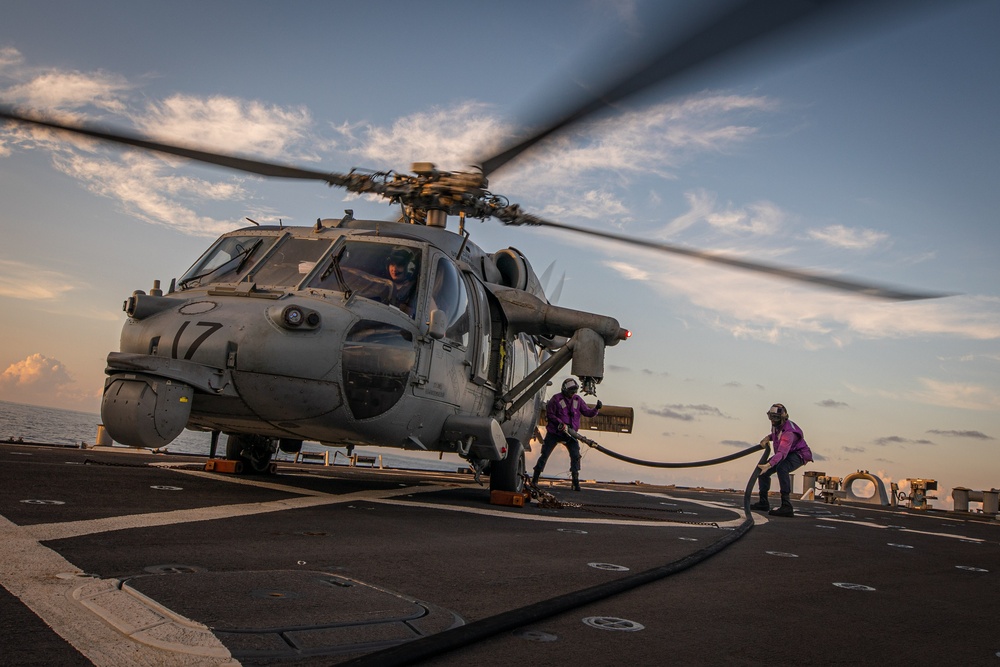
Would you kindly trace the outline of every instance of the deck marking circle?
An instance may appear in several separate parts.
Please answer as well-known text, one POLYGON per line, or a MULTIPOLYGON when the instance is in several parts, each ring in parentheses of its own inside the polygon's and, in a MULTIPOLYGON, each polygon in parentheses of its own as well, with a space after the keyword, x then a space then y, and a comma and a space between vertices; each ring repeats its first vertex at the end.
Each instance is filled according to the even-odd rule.
POLYGON ((620 565, 608 563, 592 562, 587 564, 592 568, 610 571, 629 571, 630 568, 620 565))
POLYGON ((595 616, 582 619, 583 623, 591 627, 604 630, 615 631, 637 632, 645 629, 644 625, 631 620, 615 617, 609 617, 595 616))
POLYGON ((56 578, 63 580, 92 579, 100 579, 99 575, 92 574, 81 572, 67 572, 61 573, 55 575, 56 578))
POLYGON ((971 566, 957 565, 955 569, 960 569, 965 571, 985 573, 989 572, 989 570, 981 568, 971 566))
POLYGON ((541 642, 554 642, 558 640, 558 636, 554 634, 538 630, 532 630, 521 629, 513 631, 513 636, 530 641, 541 642))
POLYGON ((153 485, 149 488, 157 490, 163 490, 176 491, 183 490, 183 487, 172 486, 164 485, 153 485))
POLYGON ((765 551, 766 554, 778 557, 793 558, 797 558, 800 557, 796 554, 787 552, 773 551, 765 551))
POLYGON ((49 505, 62 505, 67 504, 63 501, 43 499, 26 499, 19 502, 26 504, 49 505))
POLYGON ((895 543, 887 543, 888 546, 897 548, 906 549, 913 549, 914 547, 910 545, 895 543))
POLYGON ((566 533, 575 534, 588 534, 589 531, 576 529, 558 528, 557 531, 566 533))
POLYGON ((185 574, 206 572, 207 570, 201 567, 182 564, 171 563, 173 564, 165 564, 150 566, 143 568, 144 571, 153 574, 185 574))
POLYGON ((257 589, 251 591, 251 596, 262 599, 284 600, 285 599, 297 599, 301 597, 301 595, 294 591, 271 589, 257 589))
POLYGON ((834 582, 833 585, 837 587, 849 590, 864 591, 869 592, 877 590, 872 587, 866 585, 854 583, 844 582, 834 582))

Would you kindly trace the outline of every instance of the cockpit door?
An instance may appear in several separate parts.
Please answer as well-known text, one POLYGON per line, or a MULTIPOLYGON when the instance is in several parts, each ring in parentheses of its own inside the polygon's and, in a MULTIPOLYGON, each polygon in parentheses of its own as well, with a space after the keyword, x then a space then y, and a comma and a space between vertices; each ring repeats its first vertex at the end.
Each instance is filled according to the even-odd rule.
POLYGON ((420 348, 415 395, 471 409, 466 398, 470 376, 468 359, 474 311, 470 306, 469 292, 460 270, 452 259, 442 254, 432 259, 433 265, 429 274, 430 293, 426 306, 427 320, 434 319, 444 324, 444 335, 439 339, 425 336, 420 348))

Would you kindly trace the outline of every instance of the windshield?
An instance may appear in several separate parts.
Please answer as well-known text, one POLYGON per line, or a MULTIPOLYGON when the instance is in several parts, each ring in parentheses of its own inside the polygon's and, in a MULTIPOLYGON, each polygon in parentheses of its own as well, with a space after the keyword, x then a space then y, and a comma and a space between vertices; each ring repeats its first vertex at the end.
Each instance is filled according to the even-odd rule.
POLYGON ((329 247, 330 241, 326 239, 288 237, 259 265, 254 268, 251 278, 259 286, 284 287, 295 287, 312 271, 319 259, 329 247))
POLYGON ((327 263, 324 269, 308 286, 315 288, 349 292, 365 298, 392 306, 413 317, 418 299, 418 290, 421 262, 421 252, 419 248, 361 241, 348 241, 327 263))
POLYGON ((264 251, 273 243, 274 238, 258 236, 229 236, 221 239, 202 256, 185 274, 179 282, 179 288, 184 289, 211 283, 232 283, 239 282, 252 265, 252 259, 261 257, 264 251))

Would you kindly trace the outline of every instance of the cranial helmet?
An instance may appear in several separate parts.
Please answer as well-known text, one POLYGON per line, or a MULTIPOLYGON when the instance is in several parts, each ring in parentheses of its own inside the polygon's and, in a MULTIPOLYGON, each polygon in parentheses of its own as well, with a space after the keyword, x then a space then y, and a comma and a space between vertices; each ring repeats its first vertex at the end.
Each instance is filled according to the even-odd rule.
POLYGON ((387 259, 387 267, 391 265, 395 265, 404 267, 404 277, 408 280, 413 278, 417 270, 414 252, 406 248, 398 247, 393 250, 389 255, 387 259))
POLYGON ((562 384, 562 391, 564 394, 571 395, 577 392, 579 387, 578 383, 574 378, 570 377, 565 380, 562 384))
POLYGON ((767 415, 772 424, 779 425, 788 419, 788 414, 787 410, 783 404, 777 403, 771 406, 767 412, 767 415))

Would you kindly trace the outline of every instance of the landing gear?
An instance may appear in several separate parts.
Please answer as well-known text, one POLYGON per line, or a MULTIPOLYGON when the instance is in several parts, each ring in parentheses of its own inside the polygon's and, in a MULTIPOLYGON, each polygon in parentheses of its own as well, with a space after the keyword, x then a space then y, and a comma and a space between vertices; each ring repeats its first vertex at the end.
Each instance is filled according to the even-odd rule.
POLYGON ((490 491, 504 491, 518 493, 523 492, 526 473, 525 453, 523 445, 518 441, 508 441, 508 451, 505 459, 493 462, 490 467, 490 491))
POLYGON ((273 471, 271 461, 276 449, 276 444, 273 439, 258 435, 230 434, 227 439, 226 450, 226 459, 241 461, 245 471, 254 474, 267 474, 273 471))

